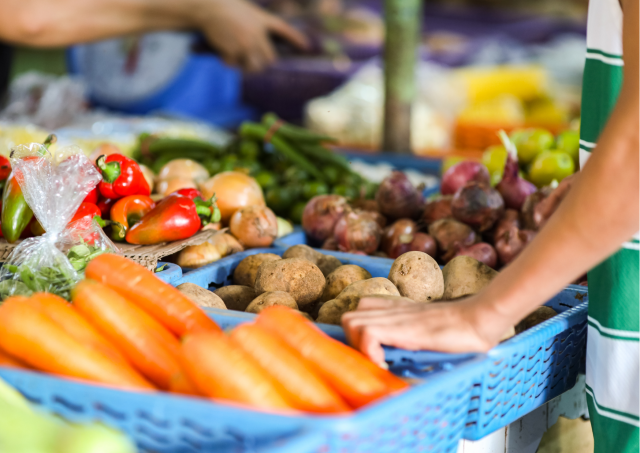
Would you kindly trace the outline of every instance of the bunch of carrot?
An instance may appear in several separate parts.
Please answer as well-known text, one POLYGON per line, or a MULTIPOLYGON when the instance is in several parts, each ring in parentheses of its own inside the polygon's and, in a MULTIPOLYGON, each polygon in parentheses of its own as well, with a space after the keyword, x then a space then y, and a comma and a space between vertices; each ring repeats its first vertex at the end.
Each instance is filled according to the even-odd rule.
POLYGON ((55 295, 40 292, 28 298, 19 296, 8 298, 0 307, 0 365, 32 369, 132 390, 161 390, 236 402, 267 410, 295 410, 324 413, 347 412, 408 386, 404 381, 379 367, 351 348, 327 336, 303 317, 288 308, 276 306, 263 311, 254 323, 239 326, 228 335, 194 303, 173 287, 158 280, 153 274, 134 262, 116 255, 101 255, 90 262, 86 270, 86 278, 72 290, 72 304, 55 295))

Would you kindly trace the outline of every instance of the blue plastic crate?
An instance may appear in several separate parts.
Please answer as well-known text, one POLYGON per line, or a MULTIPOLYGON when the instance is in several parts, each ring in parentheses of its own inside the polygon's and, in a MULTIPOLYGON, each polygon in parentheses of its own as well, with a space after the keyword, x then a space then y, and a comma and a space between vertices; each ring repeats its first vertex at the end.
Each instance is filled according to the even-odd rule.
MULTIPOLYGON (((223 453, 230 452, 326 453, 330 452, 381 453, 427 451, 439 453, 455 453, 461 437, 468 411, 473 382, 485 366, 485 357, 475 354, 463 360, 453 361, 426 361, 419 366, 399 363, 391 369, 402 376, 426 379, 402 393, 370 405, 351 414, 339 416, 281 415, 252 410, 238 405, 213 403, 204 399, 159 393, 129 392, 55 377, 44 374, 0 367, 0 377, 16 388, 34 403, 73 422, 101 421, 127 433, 142 450, 163 453, 200 452, 223 453)), ((255 315, 211 309, 206 311, 225 329, 253 320, 255 315)), ((340 329, 327 326, 334 335, 340 329)))
MULTIPOLYGON (((464 435, 466 439, 477 440, 525 415, 546 402, 572 388, 575 384, 578 373, 584 370, 586 348, 587 288, 571 284, 545 304, 557 310, 559 315, 500 344, 488 354, 487 370, 474 381, 474 393, 464 435)), ((227 257, 217 262, 185 274, 176 284, 188 281, 210 289, 232 284, 232 275, 235 268, 246 256, 259 253, 273 253, 281 255, 290 244, 286 239, 302 233, 297 232, 280 239, 278 243, 279 248, 251 250, 227 257)), ((468 355, 441 354, 428 351, 409 351, 385 347, 385 359, 392 364, 414 364, 419 367, 424 361, 453 361, 467 359, 468 355)), ((375 277, 387 277, 394 260, 323 250, 322 253, 335 256, 345 264, 356 264, 366 269, 375 277)), ((340 327, 320 325, 328 333, 336 338, 343 339, 345 334, 340 327)), ((236 316, 235 312, 228 311, 229 316, 236 316)))
POLYGON ((158 262, 158 268, 162 268, 164 266, 163 270, 159 271, 156 271, 155 275, 164 282, 168 283, 172 283, 178 280, 182 277, 182 271, 181 266, 171 263, 158 262))

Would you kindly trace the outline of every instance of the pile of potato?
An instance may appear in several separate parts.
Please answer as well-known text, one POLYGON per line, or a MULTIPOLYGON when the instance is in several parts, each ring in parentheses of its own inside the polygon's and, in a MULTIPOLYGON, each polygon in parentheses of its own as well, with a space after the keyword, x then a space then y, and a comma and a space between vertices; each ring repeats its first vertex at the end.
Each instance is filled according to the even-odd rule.
MULTIPOLYGON (((282 305, 299 311, 310 319, 320 323, 340 325, 342 314, 357 309, 360 298, 380 296, 389 299, 399 299, 416 303, 456 300, 475 294, 487 285, 499 272, 469 256, 459 256, 451 260, 441 269, 436 261, 426 253, 414 251, 403 254, 394 261, 387 278, 373 276, 365 269, 356 265, 344 265, 335 257, 323 254, 306 245, 295 245, 286 250, 282 256, 270 253, 255 254, 244 258, 235 269, 233 275, 234 285, 226 286, 212 292, 188 283, 177 287, 200 305, 205 306, 257 313, 272 305, 282 305)), ((556 315, 555 311, 548 307, 540 307, 503 336, 507 339, 556 315)))

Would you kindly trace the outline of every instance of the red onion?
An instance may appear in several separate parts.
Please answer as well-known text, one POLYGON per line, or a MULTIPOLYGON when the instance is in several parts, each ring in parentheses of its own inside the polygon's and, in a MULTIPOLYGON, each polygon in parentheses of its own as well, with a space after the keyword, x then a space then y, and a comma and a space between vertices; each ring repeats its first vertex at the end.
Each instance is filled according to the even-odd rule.
POLYGON ((363 211, 379 212, 379 206, 376 200, 360 198, 352 201, 351 206, 356 209, 359 209, 363 211))
POLYGON ((361 212, 365 212, 375 220, 381 228, 385 228, 387 224, 387 219, 380 212, 376 211, 372 211, 357 209, 355 209, 355 212, 359 213, 361 212))
POLYGON ((423 207, 424 200, 421 191, 414 187, 405 174, 395 170, 391 175, 383 180, 379 187, 375 198, 380 208, 380 212, 392 220, 403 218, 409 218, 414 219, 418 217, 423 207))
POLYGON ((429 225, 434 222, 443 218, 452 217, 451 206, 452 196, 444 196, 438 199, 428 202, 425 206, 422 216, 422 220, 424 224, 429 225))
POLYGON ((337 242, 339 250, 348 252, 361 251, 366 254, 370 254, 376 251, 380 242, 382 231, 375 219, 367 212, 357 212, 350 211, 345 214, 337 221, 334 231, 334 237, 337 242))
POLYGON ((380 250, 391 256, 391 251, 400 243, 407 244, 411 242, 413 238, 413 234, 418 231, 418 226, 413 220, 407 219, 400 219, 395 222, 383 230, 383 232, 380 244, 380 250))
POLYGON ((453 198, 451 207, 454 218, 475 228, 482 232, 490 229, 493 225, 501 216, 504 210, 504 202, 501 196, 496 190, 485 184, 474 182, 470 182, 462 188, 457 191, 453 198))
POLYGON ((495 243, 499 238, 503 236, 505 232, 513 226, 520 229, 520 222, 519 215, 518 211, 511 209, 506 209, 502 216, 496 223, 493 230, 493 242, 495 243))
POLYGON ((351 250, 346 253, 348 253, 352 254, 359 255, 367 256, 367 253, 363 252, 364 251, 355 250, 351 250))
POLYGON ((550 194, 536 205, 533 209, 533 219, 536 231, 543 227, 569 192, 572 185, 575 180, 575 174, 562 180, 556 188, 552 190, 550 194))
POLYGON ((325 250, 337 251, 338 250, 338 246, 337 242, 333 236, 328 238, 327 238, 322 245, 321 248, 325 250))
POLYGON ((518 161, 509 154, 508 154, 502 179, 496 188, 503 198, 506 207, 512 209, 521 210, 526 198, 537 190, 535 185, 523 179, 519 175, 518 161))
POLYGON ((476 242, 476 233, 468 226, 454 219, 442 219, 432 223, 429 227, 429 233, 435 240, 441 255, 442 260, 446 262, 450 260, 456 252, 457 247, 468 247, 472 245, 476 242))
POLYGON ((441 184, 441 193, 444 195, 453 195, 461 188, 465 186, 469 182, 474 181, 490 185, 490 176, 486 167, 481 163, 470 161, 463 161, 451 167, 443 174, 441 184))
POLYGON ((347 201, 344 197, 337 195, 319 195, 312 198, 305 207, 302 217, 302 226, 306 234, 315 242, 321 243, 331 236, 334 230, 336 223, 348 207, 347 201))
POLYGON ((497 239, 495 246, 500 262, 504 265, 506 265, 515 259, 515 258, 524 248, 528 243, 532 241, 536 234, 534 231, 528 230, 521 230, 514 226, 504 232, 502 236, 497 239))
POLYGON ((464 248, 460 248, 457 252, 454 257, 459 256, 469 256, 483 263, 492 268, 495 268, 497 264, 497 255, 495 250, 490 244, 483 242, 464 248))
POLYGON ((436 260, 437 256, 437 244, 434 238, 427 234, 422 232, 418 232, 414 234, 413 240, 409 244, 409 251, 416 251, 423 252, 429 255, 436 260))

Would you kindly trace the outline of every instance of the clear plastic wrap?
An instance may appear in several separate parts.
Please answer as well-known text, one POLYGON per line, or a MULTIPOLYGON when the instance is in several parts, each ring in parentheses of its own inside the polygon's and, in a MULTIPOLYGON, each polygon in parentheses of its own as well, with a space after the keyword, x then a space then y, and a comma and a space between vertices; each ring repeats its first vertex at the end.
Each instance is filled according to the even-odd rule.
POLYGON ((26 201, 46 233, 41 236, 26 239, 19 243, 9 256, 0 273, 0 297, 4 299, 10 295, 44 291, 53 293, 68 299, 71 288, 79 280, 88 260, 102 253, 118 251, 93 218, 84 218, 69 224, 84 198, 101 180, 101 174, 78 147, 65 147, 52 154, 45 146, 34 143, 13 148, 11 155, 11 164, 26 201))

